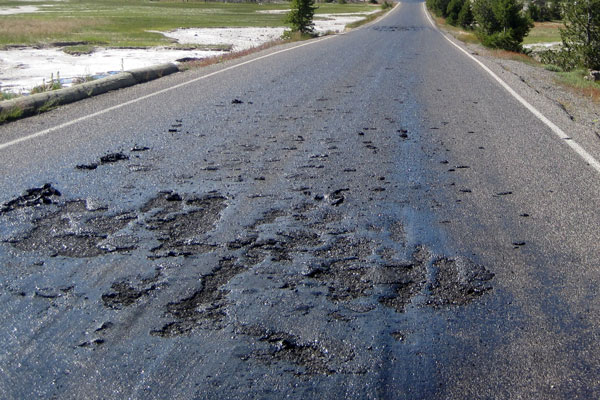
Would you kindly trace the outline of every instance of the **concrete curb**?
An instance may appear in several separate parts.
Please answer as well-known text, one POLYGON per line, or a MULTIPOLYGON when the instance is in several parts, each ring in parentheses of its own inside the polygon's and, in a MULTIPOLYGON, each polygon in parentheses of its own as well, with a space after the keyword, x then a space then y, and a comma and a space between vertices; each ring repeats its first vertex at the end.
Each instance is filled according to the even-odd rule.
POLYGON ((179 72, 178 66, 171 63, 167 63, 154 66, 136 69, 120 73, 115 75, 67 88, 17 98, 0 102, 0 118, 15 119, 29 116, 46 111, 55 106, 67 104, 111 91, 150 81, 168 75, 179 72))

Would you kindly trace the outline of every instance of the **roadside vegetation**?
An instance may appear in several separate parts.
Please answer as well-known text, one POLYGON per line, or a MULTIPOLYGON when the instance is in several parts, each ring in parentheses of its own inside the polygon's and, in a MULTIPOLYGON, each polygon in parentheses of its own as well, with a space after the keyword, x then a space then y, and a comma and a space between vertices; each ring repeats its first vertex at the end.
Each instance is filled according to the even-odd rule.
POLYGON ((546 63, 555 65, 565 71, 572 71, 577 69, 584 68, 591 70, 600 70, 600 0, 581 0, 573 2, 569 1, 563 4, 563 15, 564 29, 559 30, 562 42, 562 47, 558 50, 550 50, 542 54, 542 61, 546 63))
POLYGON ((595 101, 600 101, 600 74, 592 72, 600 70, 600 0, 532 0, 528 1, 514 0, 426 0, 427 6, 436 17, 436 22, 460 40, 471 43, 478 43, 490 48, 495 57, 520 61, 533 65, 544 66, 547 70, 556 72, 556 82, 595 101), (559 42, 558 48, 539 51, 533 55, 523 45, 559 42))
POLYGON ((428 7, 438 16, 445 18, 448 24, 473 31, 484 46, 519 52, 523 52, 522 43, 524 38, 533 26, 533 22, 523 10, 523 3, 517 0, 427 0, 428 7))

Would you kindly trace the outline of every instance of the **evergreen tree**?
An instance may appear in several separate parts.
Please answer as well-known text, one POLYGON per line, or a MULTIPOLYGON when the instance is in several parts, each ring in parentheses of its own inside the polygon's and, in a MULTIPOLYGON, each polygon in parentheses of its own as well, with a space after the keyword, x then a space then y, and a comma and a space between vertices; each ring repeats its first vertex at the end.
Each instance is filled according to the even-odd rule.
POLYGON ((466 0, 451 0, 448 5, 446 10, 447 20, 446 20, 449 24, 453 25, 457 25, 458 21, 458 16, 466 0))
POLYGON ((315 0, 292 0, 291 5, 291 10, 288 14, 286 20, 287 23, 291 24, 292 31, 296 31, 305 34, 311 34, 314 30, 314 21, 313 23, 314 12, 317 7, 315 7, 315 0))
MULTIPOLYGON (((539 22, 550 21, 552 18, 551 14, 551 10, 547 0, 531 0, 528 8, 527 12, 530 18, 534 21, 539 22)), ((554 3, 558 4, 558 1, 554 1, 554 3)))
POLYGON ((473 23, 474 19, 473 14, 471 8, 471 0, 465 0, 461 9, 458 15, 457 24, 465 28, 471 27, 473 23))
POLYGON ((523 4, 518 0, 474 0, 472 7, 474 16, 478 25, 478 29, 477 33, 483 44, 489 47, 496 48, 500 48, 512 51, 523 51, 522 44, 523 39, 528 33, 533 26, 531 19, 523 13, 523 4))
POLYGON ((532 1, 529 5, 527 11, 528 15, 532 20, 537 22, 541 21, 541 10, 539 6, 534 2, 532 1))
POLYGON ((553 0, 548 8, 549 16, 549 20, 560 20, 563 18, 562 15, 562 8, 561 1, 559 0, 553 0))
POLYGON ((564 9, 564 17, 565 29, 561 31, 561 35, 564 47, 567 52, 573 54, 584 67, 594 70, 600 70, 600 0, 577 0, 565 2, 564 9))
POLYGON ((447 11, 450 0, 426 0, 426 3, 429 9, 433 11, 435 15, 439 16, 440 17, 447 17, 447 11))

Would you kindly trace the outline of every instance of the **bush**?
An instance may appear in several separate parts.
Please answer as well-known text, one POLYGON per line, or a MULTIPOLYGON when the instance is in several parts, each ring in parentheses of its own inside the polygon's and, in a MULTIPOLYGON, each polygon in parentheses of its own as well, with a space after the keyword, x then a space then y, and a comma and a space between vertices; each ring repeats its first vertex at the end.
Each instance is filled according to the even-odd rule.
POLYGON ((478 26, 477 35, 485 46, 519 52, 523 52, 522 43, 523 39, 528 33, 533 26, 531 19, 523 13, 523 4, 516 0, 474 0, 472 6, 473 14, 478 26))
POLYGON ((570 71, 580 67, 580 63, 577 57, 572 52, 567 49, 563 49, 559 50, 549 50, 543 51, 538 53, 539 61, 544 64, 553 65, 557 67, 563 71, 570 71))
POLYGON ((384 10, 385 10, 389 9, 393 7, 393 3, 390 1, 385 0, 381 5, 381 9, 384 10))

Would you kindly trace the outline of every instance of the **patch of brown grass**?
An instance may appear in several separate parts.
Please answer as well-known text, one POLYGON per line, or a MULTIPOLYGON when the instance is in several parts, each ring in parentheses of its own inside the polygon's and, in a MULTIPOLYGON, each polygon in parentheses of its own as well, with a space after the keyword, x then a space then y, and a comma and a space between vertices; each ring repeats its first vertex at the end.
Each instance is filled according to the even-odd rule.
POLYGON ((527 55, 522 53, 515 52, 499 49, 490 49, 490 54, 495 57, 510 60, 517 61, 525 63, 532 65, 538 66, 542 65, 538 61, 527 55))
POLYGON ((438 17, 432 14, 431 14, 434 19, 437 26, 442 28, 447 32, 451 34, 457 39, 463 42, 468 43, 480 43, 479 39, 476 36, 473 31, 467 31, 459 27, 456 27, 446 23, 446 19, 442 17, 438 17))
POLYGON ((581 88, 577 89, 578 92, 585 97, 589 98, 595 102, 600 104, 600 87, 595 87, 597 88, 591 87, 587 87, 589 88, 581 88))
POLYGON ((560 22, 534 22, 534 27, 539 28, 548 28, 559 29, 564 28, 564 23, 560 22))

